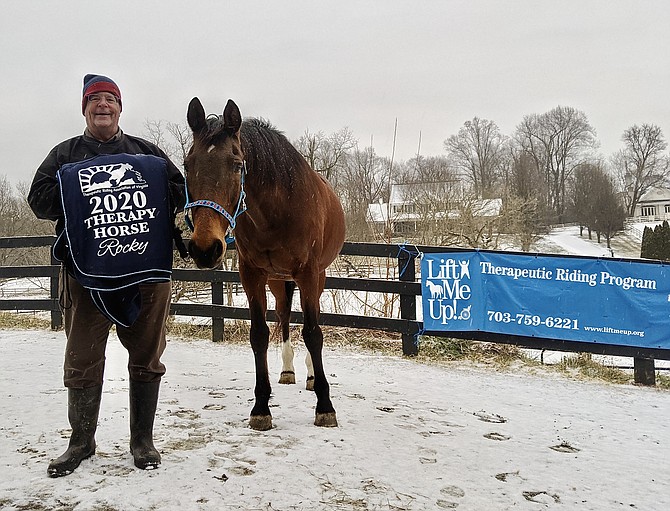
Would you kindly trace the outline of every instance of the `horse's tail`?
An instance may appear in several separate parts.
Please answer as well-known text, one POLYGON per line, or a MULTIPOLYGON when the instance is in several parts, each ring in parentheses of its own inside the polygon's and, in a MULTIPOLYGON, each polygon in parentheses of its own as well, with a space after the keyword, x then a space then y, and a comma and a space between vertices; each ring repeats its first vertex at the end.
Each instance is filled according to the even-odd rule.
POLYGON ((290 312, 292 308, 292 304, 294 292, 297 284, 293 281, 285 281, 285 286, 284 286, 286 302, 288 304, 289 316, 289 320, 285 326, 281 324, 278 317, 276 324, 275 322, 274 327, 272 334, 272 338, 280 342, 288 339, 288 337, 284 338, 285 335, 288 335, 288 323, 290 320, 290 312), (284 326, 287 330, 285 332, 281 331, 284 326))
POLYGON ((296 285, 295 281, 285 281, 285 290, 287 302, 289 304, 289 308, 290 308, 293 300, 294 293, 296 286, 296 285))

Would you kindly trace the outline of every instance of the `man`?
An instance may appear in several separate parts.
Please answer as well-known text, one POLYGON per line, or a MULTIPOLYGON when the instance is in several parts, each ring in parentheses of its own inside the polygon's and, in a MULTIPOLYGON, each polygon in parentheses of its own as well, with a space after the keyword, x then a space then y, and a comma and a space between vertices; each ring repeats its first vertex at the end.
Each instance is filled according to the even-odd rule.
MULTIPOLYGON (((65 141, 54 147, 37 170, 28 197, 29 205, 38 218, 55 221, 57 235, 66 231, 66 255, 61 273, 60 303, 63 310, 67 342, 64 365, 64 384, 68 391, 68 417, 72 430, 68 448, 65 453, 50 463, 47 473, 52 477, 64 476, 75 470, 81 462, 96 453, 95 435, 102 392, 105 351, 108 335, 113 323, 100 305, 94 302, 92 290, 83 286, 74 276, 79 269, 74 250, 76 230, 68 231, 69 200, 65 200, 66 169, 81 162, 90 162, 90 166, 71 175, 86 177, 91 196, 79 201, 101 207, 102 198, 110 196, 122 189, 128 189, 127 195, 144 207, 145 193, 129 180, 112 179, 113 172, 102 172, 112 166, 96 165, 100 158, 108 158, 112 155, 147 155, 162 164, 161 170, 168 197, 163 199, 170 211, 144 208, 143 212, 107 214, 89 218, 87 226, 97 225, 95 237, 108 236, 107 232, 130 232, 131 227, 109 223, 123 222, 161 213, 164 220, 169 214, 171 230, 174 224, 174 215, 184 206, 184 178, 177 168, 157 146, 143 139, 125 134, 118 126, 123 103, 117 83, 105 76, 89 74, 84 77, 82 111, 86 121, 84 134, 65 141), (93 182, 101 176, 106 176, 106 183, 93 182)), ((162 460, 153 443, 153 426, 161 378, 166 370, 160 359, 166 345, 165 328, 170 305, 171 287, 169 279, 172 255, 170 238, 168 277, 161 279, 146 279, 136 284, 138 291, 137 309, 128 324, 117 323, 118 338, 129 353, 130 435, 130 449, 137 467, 143 469, 156 468, 162 460)), ((135 221, 134 232, 146 231, 145 222, 135 221)), ((78 183, 67 190, 83 194, 84 186, 78 183)), ((116 207, 116 199, 104 203, 116 207)), ((142 176, 135 172, 136 181, 142 182, 142 176)))

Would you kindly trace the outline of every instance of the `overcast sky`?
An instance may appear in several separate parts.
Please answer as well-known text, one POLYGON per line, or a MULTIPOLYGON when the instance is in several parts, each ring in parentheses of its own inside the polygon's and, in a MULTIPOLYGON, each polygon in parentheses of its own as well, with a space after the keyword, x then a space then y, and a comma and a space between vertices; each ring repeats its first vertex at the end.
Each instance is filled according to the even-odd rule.
POLYGON ((391 156, 395 119, 397 123, 396 161, 412 158, 419 148, 423 156, 444 154, 443 141, 475 116, 495 121, 504 134, 510 135, 525 114, 543 113, 559 105, 582 109, 597 132, 605 157, 621 148, 620 135, 633 124, 655 123, 670 137, 670 2, 666 0, 636 1, 542 0, 470 0, 458 1, 340 0, 336 2, 285 0, 278 2, 243 1, 119 0, 114 2, 3 0, 0 9, 0 100, 2 115, 0 130, 1 173, 14 182, 31 180, 36 168, 55 144, 82 132, 85 125, 80 108, 82 77, 87 73, 107 74, 117 82, 123 95, 121 126, 127 133, 143 135, 145 119, 184 123, 188 101, 198 95, 209 113, 220 113, 228 98, 234 99, 244 115, 267 118, 294 140, 307 130, 329 134, 348 126, 362 147, 372 144, 379 155, 391 156))

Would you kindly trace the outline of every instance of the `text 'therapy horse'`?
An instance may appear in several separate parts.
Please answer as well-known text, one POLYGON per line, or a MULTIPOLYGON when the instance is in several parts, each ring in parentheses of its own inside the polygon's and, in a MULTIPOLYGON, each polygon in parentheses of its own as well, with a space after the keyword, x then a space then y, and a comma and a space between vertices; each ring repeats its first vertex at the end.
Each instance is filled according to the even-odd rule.
POLYGON ((281 133, 264 121, 249 119, 243 121, 238 107, 232 100, 228 101, 222 116, 206 116, 201 102, 195 97, 189 104, 187 118, 194 140, 185 162, 188 195, 186 208, 192 215, 193 232, 188 250, 199 268, 212 268, 219 264, 225 252, 227 236, 233 234, 239 256, 239 273, 249 304, 251 323, 250 339, 254 354, 256 371, 255 402, 250 418, 250 426, 258 431, 272 428, 269 400, 271 392, 267 361, 269 330, 266 320, 267 301, 266 283, 276 299, 276 311, 283 337, 283 368, 280 383, 294 383, 293 354, 289 339, 289 321, 293 292, 297 283, 304 320, 302 334, 307 350, 308 379, 313 373, 313 388, 317 398, 315 422, 316 426, 337 426, 336 414, 329 396, 329 387, 322 364, 323 335, 318 323, 320 310, 319 300, 325 285, 325 270, 338 254, 343 244, 345 231, 343 209, 332 188, 306 161, 281 133))

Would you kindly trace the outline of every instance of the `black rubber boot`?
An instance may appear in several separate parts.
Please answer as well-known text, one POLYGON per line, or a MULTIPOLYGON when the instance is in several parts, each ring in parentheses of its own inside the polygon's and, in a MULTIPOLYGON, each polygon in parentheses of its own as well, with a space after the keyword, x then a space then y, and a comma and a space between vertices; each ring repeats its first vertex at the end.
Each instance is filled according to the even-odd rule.
POLYGON ((72 430, 68 448, 65 453, 50 463, 47 472, 50 477, 60 477, 70 474, 79 466, 81 462, 94 454, 96 448, 95 435, 102 392, 102 386, 96 386, 82 389, 74 388, 68 388, 68 417, 72 430))
POLYGON ((130 450, 134 458, 134 465, 141 469, 148 470, 157 468, 161 462, 161 458, 153 443, 153 427, 157 404, 160 384, 160 380, 152 383, 147 383, 130 380, 129 384, 130 396, 130 450))

